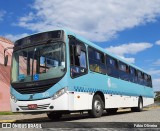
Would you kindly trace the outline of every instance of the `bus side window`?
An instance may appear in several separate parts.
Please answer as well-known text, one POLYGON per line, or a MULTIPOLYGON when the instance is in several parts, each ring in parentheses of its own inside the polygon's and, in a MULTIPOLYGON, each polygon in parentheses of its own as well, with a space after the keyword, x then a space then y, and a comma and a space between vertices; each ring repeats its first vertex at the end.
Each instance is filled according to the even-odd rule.
POLYGON ((148 84, 148 86, 152 88, 152 80, 150 75, 149 75, 147 80, 148 84))
POLYGON ((123 80, 129 81, 130 79, 129 78, 128 65, 125 64, 119 61, 119 77, 123 80))
POLYGON ((135 83, 139 82, 137 80, 136 71, 133 67, 130 67, 130 81, 135 83))
POLYGON ((148 86, 148 80, 147 82, 148 78, 148 75, 146 74, 144 74, 144 86, 148 86))
POLYGON ((79 56, 74 55, 76 56, 74 56, 75 60, 75 66, 80 66, 80 61, 79 56))
POLYGON ((73 77, 77 77, 83 75, 87 73, 87 69, 86 54, 86 49, 85 45, 81 42, 77 40, 73 39, 70 39, 70 44, 69 42, 70 46, 69 45, 70 49, 70 58, 71 72, 71 76, 73 77), (79 45, 81 48, 81 52, 79 56, 77 55, 76 54, 76 45, 79 45))
POLYGON ((70 50, 70 64, 73 65, 74 65, 74 52, 73 45, 68 46, 71 48, 69 48, 70 50))
POLYGON ((118 67, 118 61, 115 59, 107 55, 106 58, 107 72, 108 75, 112 77, 119 78, 118 67))
POLYGON ((90 47, 88 49, 89 65, 90 70, 98 73, 106 74, 105 65, 104 58, 104 54, 101 52, 90 47))
POLYGON ((138 83, 141 85, 143 85, 143 73, 140 71, 137 72, 138 78, 138 83))

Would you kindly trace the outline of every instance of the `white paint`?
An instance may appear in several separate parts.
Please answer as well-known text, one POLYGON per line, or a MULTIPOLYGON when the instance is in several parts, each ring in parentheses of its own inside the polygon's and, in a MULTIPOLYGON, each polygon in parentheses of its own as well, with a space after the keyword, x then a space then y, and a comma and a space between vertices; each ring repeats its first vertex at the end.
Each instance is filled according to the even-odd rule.
POLYGON ((138 105, 138 97, 125 96, 117 95, 105 95, 105 108, 112 108, 127 107, 134 107, 138 105))
MULTIPOLYGON (((136 96, 129 96, 113 95, 107 95, 109 94, 105 95, 105 108, 113 108, 128 107, 137 107, 138 105, 138 98, 140 97, 136 96)), ((154 99, 153 98, 149 98, 143 97, 143 106, 147 106, 154 103, 154 99)))
POLYGON ((147 106, 154 103, 154 99, 152 98, 143 98, 143 106, 147 106))
MULTIPOLYGON (((92 109, 92 107, 93 93, 75 92, 68 92, 64 94, 56 99, 53 100, 49 98, 47 99, 38 100, 32 101, 18 101, 15 103, 11 98, 11 106, 12 112, 17 112, 15 108, 19 108, 20 110, 18 112, 37 112, 35 111, 44 112, 52 111, 65 110, 71 111, 80 110, 88 110, 92 109), (26 109, 29 104, 33 104, 42 105, 49 104, 49 106, 45 109, 37 110, 23 110, 19 107, 22 106, 26 106, 26 109), (52 109, 48 108, 51 106, 55 107, 52 109)), ((140 97, 128 96, 115 95, 106 94, 104 95, 105 99, 105 108, 111 108, 130 107, 137 107, 138 105, 138 98, 140 97)), ((144 96, 143 101, 143 106, 146 106, 154 103, 154 99, 152 98, 145 98, 144 96)))
POLYGON ((11 100, 11 106, 12 112, 33 112, 40 111, 44 112, 42 111, 46 112, 49 111, 64 110, 69 110, 68 105, 69 105, 68 102, 68 93, 66 93, 56 99, 53 100, 49 98, 47 99, 38 100, 32 101, 18 101, 15 103, 11 98, 10 102, 11 100), (22 106, 28 106, 29 104, 33 104, 42 105, 48 104, 50 105, 46 108, 48 109, 36 110, 23 110, 19 107, 22 106), (51 106, 55 107, 52 109, 48 108, 51 106), (18 111, 16 111, 16 107, 17 108, 21 109, 18 111))
POLYGON ((70 93, 69 98, 69 109, 72 110, 87 110, 92 108, 92 104, 93 94, 80 92, 74 92, 74 94, 70 93))

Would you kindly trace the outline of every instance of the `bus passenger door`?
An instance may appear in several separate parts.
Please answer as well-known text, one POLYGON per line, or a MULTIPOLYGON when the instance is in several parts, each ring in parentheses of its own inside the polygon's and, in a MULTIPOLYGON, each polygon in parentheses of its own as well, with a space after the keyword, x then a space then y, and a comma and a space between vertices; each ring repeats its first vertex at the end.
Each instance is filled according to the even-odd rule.
POLYGON ((70 38, 69 46, 70 58, 70 70, 71 82, 70 82, 74 88, 75 92, 74 93, 73 101, 74 105, 74 110, 84 110, 88 109, 89 105, 88 98, 89 97, 88 94, 87 90, 88 88, 88 82, 87 73, 88 75, 87 61, 86 48, 85 44, 81 42, 76 39, 70 38))

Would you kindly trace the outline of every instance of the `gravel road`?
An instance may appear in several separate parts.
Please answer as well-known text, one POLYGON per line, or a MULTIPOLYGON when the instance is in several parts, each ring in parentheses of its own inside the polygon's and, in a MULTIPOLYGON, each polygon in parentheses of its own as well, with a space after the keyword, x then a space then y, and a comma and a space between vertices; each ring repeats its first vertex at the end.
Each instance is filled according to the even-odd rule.
MULTIPOLYGON (((118 112, 117 113, 113 115, 109 114, 104 111, 103 116, 99 118, 90 118, 87 113, 82 114, 78 114, 66 115, 62 117, 59 121, 68 122, 160 122, 160 106, 159 108, 151 109, 145 109, 141 112, 131 112, 130 109, 118 110, 118 112)), ((28 122, 43 122, 50 121, 46 115, 46 114, 31 115, 29 114, 24 115, 22 114, 14 115, 1 115, 0 117, 0 121, 3 120, 18 120, 18 122, 24 121, 28 122)))
MULTIPOLYGON (((5 120, 15 120, 14 123, 37 123, 42 125, 42 127, 46 127, 51 129, 49 130, 53 130, 53 126, 55 130, 58 128, 62 127, 69 128, 78 127, 76 128, 83 126, 81 127, 85 128, 91 125, 94 125, 94 130, 96 126, 98 128, 102 126, 100 125, 99 124, 99 123, 107 125, 108 123, 108 128, 111 128, 111 131, 114 126, 117 128, 122 127, 123 124, 125 128, 127 128, 134 127, 134 123, 139 124, 145 124, 148 122, 153 122, 150 124, 158 124, 158 128, 160 129, 160 106, 159 108, 145 109, 141 112, 132 112, 128 109, 123 110, 119 110, 116 114, 112 115, 108 114, 109 113, 104 112, 103 116, 99 118, 90 118, 87 113, 81 114, 77 114, 67 115, 63 116, 60 120, 56 121, 50 121, 46 115, 47 114, 33 115, 24 115, 22 114, 18 115, 0 116, 0 121, 5 120), (66 125, 67 125, 67 127, 63 126, 66 125), (88 123, 88 126, 87 124, 84 123, 88 123)), ((102 127, 101 130, 103 130, 102 127)))

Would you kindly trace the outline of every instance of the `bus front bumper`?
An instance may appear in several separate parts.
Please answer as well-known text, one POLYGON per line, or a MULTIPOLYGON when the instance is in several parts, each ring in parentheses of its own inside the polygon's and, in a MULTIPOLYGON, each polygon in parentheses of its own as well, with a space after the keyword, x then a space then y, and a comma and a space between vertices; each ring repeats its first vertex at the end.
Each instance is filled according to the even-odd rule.
POLYGON ((12 99, 10 99, 11 107, 12 112, 29 113, 44 112, 56 111, 65 110, 69 110, 68 103, 68 93, 66 93, 61 96, 55 99, 54 100, 50 98, 46 99, 39 100, 27 101, 18 101, 16 102, 12 99))

